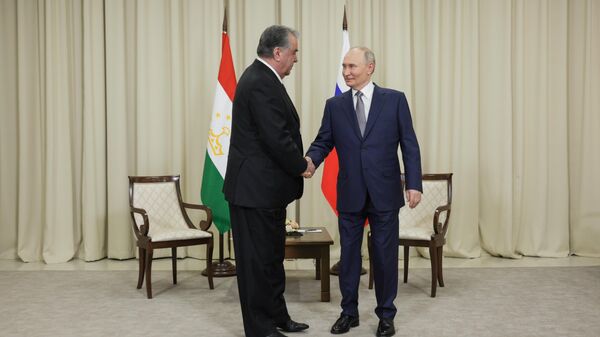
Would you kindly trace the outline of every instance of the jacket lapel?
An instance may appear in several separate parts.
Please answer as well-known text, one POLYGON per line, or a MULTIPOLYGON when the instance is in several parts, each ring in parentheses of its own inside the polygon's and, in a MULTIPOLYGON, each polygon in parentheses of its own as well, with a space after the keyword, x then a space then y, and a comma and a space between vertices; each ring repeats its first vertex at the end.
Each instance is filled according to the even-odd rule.
POLYGON ((283 98, 289 109, 294 119, 299 126, 300 123, 299 116, 291 99, 287 93, 285 87, 273 72, 273 71, 260 61, 255 59, 254 65, 266 73, 280 90, 280 94, 283 98))
MULTIPOLYGON (((372 99, 366 126, 365 128, 364 139, 368 136, 383 108, 384 104, 385 97, 384 93, 382 93, 380 88, 376 85, 375 85, 372 99)), ((355 123, 358 125, 358 122, 355 123)))
POLYGON ((281 85, 281 90, 283 91, 283 95, 285 100, 288 105, 288 106, 292 112, 292 114, 297 123, 300 124, 300 121, 299 116, 291 99, 289 96, 285 87, 282 83, 278 83, 281 85))

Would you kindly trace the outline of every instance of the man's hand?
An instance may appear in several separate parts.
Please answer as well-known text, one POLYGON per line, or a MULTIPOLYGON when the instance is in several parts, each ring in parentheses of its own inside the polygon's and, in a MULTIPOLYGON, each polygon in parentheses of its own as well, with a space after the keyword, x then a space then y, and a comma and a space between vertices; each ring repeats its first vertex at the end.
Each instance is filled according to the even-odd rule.
POLYGON ((302 176, 305 178, 311 178, 315 172, 316 170, 316 168, 311 158, 307 156, 305 158, 307 162, 307 167, 306 171, 302 173, 302 176))
POLYGON ((408 202, 408 204, 411 209, 416 207, 419 203, 420 202, 422 193, 420 191, 411 189, 406 191, 406 198, 408 202))

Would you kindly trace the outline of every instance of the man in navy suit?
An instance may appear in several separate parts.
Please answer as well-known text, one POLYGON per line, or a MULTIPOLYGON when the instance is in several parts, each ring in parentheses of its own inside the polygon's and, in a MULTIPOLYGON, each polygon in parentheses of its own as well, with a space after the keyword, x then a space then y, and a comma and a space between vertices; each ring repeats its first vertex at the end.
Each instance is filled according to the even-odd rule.
POLYGON ((413 126, 409 108, 405 95, 401 92, 376 86, 371 80, 375 67, 375 56, 369 48, 359 47, 350 50, 343 59, 343 74, 346 84, 352 89, 340 95, 327 100, 319 133, 305 155, 318 167, 334 146, 337 150, 339 161, 339 171, 337 185, 337 204, 341 250, 339 284, 342 296, 342 313, 330 330, 334 334, 342 334, 359 325, 358 302, 358 290, 361 268, 361 249, 365 222, 368 218, 371 227, 374 275, 377 304, 375 312, 380 320, 376 336, 391 336, 395 334, 394 319, 397 310, 393 302, 397 294, 398 274, 398 262, 399 210, 404 204, 398 150, 400 145, 405 172, 406 184, 405 189, 409 207, 413 208, 420 202, 422 190, 422 178, 420 152, 413 126))
POLYGON ((229 204, 236 259, 239 296, 245 333, 246 337, 285 337, 278 329, 287 332, 297 332, 309 328, 307 324, 293 321, 289 315, 284 297, 285 285, 285 272, 283 264, 285 252, 285 230, 286 206, 303 195, 303 174, 315 168, 303 156, 303 149, 300 131, 300 119, 282 81, 285 76, 289 75, 297 59, 299 33, 288 27, 276 25, 267 28, 261 35, 257 49, 257 58, 244 72, 238 82, 232 108, 232 131, 223 191, 229 204))

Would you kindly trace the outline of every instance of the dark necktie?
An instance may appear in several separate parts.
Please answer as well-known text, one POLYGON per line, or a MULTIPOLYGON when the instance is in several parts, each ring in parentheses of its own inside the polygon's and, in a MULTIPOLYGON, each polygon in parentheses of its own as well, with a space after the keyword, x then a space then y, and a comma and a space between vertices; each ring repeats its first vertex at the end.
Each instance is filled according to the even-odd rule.
POLYGON ((364 104, 362 100, 363 93, 361 91, 357 91, 355 95, 357 98, 356 109, 355 107, 359 127, 361 134, 361 136, 364 136, 364 132, 366 127, 366 120, 365 113, 364 104))

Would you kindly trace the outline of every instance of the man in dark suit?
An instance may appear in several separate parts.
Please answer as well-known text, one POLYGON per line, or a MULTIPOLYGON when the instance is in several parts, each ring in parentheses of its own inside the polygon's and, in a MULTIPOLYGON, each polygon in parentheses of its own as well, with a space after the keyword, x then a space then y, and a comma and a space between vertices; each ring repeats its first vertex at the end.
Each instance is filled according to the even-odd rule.
POLYGON ((258 57, 244 72, 238 82, 232 108, 232 132, 223 192, 229 204, 236 259, 238 288, 245 333, 249 337, 284 336, 277 328, 287 332, 295 332, 307 329, 307 324, 295 322, 289 316, 284 298, 285 282, 284 260, 286 207, 290 202, 301 197, 303 190, 303 172, 315 169, 303 156, 303 149, 300 132, 299 117, 282 81, 290 72, 297 59, 298 43, 298 32, 284 26, 271 26, 262 33, 257 50, 258 57))
POLYGON ((411 208, 415 207, 420 201, 422 191, 420 150, 413 127, 407 100, 402 92, 379 87, 373 84, 371 77, 375 69, 375 58, 372 51, 363 47, 350 49, 343 61, 343 74, 346 84, 352 89, 340 95, 327 100, 319 133, 306 154, 317 168, 335 145, 339 161, 339 170, 337 186, 337 204, 341 249, 339 284, 342 296, 342 313, 331 329, 332 334, 344 333, 359 325, 358 304, 358 290, 361 267, 361 248, 365 221, 368 219, 371 227, 374 275, 377 304, 375 312, 380 319, 376 336, 391 336, 395 334, 393 319, 397 311, 393 302, 397 294, 398 264, 399 209, 404 205, 403 190, 398 152, 400 146, 405 170, 407 199, 411 208))

